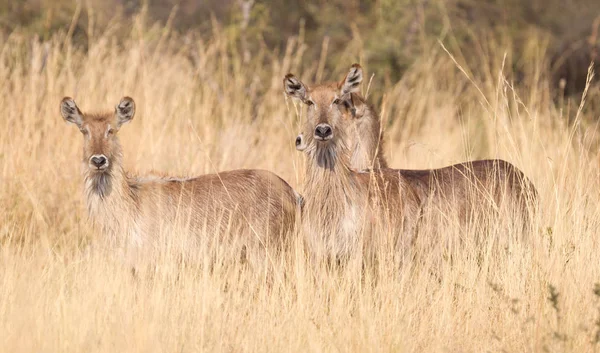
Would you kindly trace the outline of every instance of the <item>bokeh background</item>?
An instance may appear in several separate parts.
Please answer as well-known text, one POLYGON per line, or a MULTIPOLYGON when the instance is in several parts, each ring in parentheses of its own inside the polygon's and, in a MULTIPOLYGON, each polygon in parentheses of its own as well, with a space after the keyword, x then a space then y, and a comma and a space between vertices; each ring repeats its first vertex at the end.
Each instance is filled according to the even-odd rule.
POLYGON ((552 80, 552 88, 559 88, 561 79, 565 80, 563 91, 569 94, 582 93, 590 61, 597 59, 600 40, 598 36, 600 4, 592 0, 534 0, 530 1, 508 0, 450 0, 442 1, 420 0, 381 0, 373 1, 343 0, 303 1, 265 0, 83 0, 79 1, 35 0, 11 1, 3 0, 0 4, 0 30, 5 36, 17 29, 23 33, 39 36, 43 40, 49 39, 57 32, 68 32, 74 43, 85 46, 108 30, 113 30, 117 36, 128 36, 134 15, 143 12, 149 24, 167 27, 174 32, 210 39, 216 25, 248 61, 266 50, 280 55, 284 53, 290 37, 301 36, 305 46, 303 55, 306 60, 317 61, 325 52, 328 59, 324 64, 326 72, 340 70, 338 63, 360 55, 361 62, 367 63, 377 82, 385 84, 387 88, 400 79, 416 60, 432 53, 441 39, 453 53, 474 66, 478 66, 478 56, 488 54, 494 45, 500 46, 509 53, 504 72, 519 83, 527 73, 526 61, 532 53, 531 41, 543 42, 542 55, 552 80))

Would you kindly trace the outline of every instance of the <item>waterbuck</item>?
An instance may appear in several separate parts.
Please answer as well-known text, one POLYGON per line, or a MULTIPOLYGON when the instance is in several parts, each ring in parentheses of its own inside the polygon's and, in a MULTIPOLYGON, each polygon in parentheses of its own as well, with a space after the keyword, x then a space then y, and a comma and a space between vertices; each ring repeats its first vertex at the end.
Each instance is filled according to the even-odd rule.
POLYGON ((396 249, 395 253, 400 253, 410 245, 419 220, 422 201, 403 175, 397 171, 383 168, 375 173, 353 171, 352 166, 353 151, 348 146, 347 134, 353 123, 354 111, 344 98, 355 88, 351 76, 340 84, 316 86, 309 91, 293 74, 288 74, 283 81, 286 94, 308 105, 307 119, 304 129, 305 142, 307 158, 302 219, 302 226, 310 252, 317 259, 341 261, 357 254, 375 255, 374 251, 383 247, 396 249))
MULTIPOLYGON (((516 223, 527 227, 530 220, 529 207, 536 201, 537 193, 533 185, 518 168, 508 162, 497 160, 479 160, 461 163, 437 169, 417 170, 396 170, 414 191, 424 202, 426 213, 431 217, 456 220, 463 226, 471 220, 478 220, 477 212, 482 215, 498 214, 500 208, 511 210, 507 215, 520 218, 516 223)), ((359 88, 363 78, 362 68, 358 64, 354 64, 344 78, 338 83, 325 83, 308 87, 290 73, 284 80, 284 88, 286 93, 308 105, 308 120, 315 103, 313 95, 334 97, 330 104, 331 108, 342 109, 347 112, 348 122, 344 142, 349 149, 349 168, 358 171, 372 171, 386 170, 387 162, 383 154, 383 137, 380 118, 376 111, 359 93, 359 88)), ((301 132, 296 139, 296 149, 309 153, 311 132, 301 132)), ((428 222, 435 227, 440 225, 436 222, 428 222)))
POLYGON ((114 112, 95 114, 82 113, 72 98, 64 97, 60 104, 61 115, 68 122, 77 126, 83 135, 83 160, 84 196, 90 218, 102 231, 108 240, 136 249, 144 245, 156 246, 159 235, 169 237, 178 234, 195 241, 213 243, 236 243, 240 252, 256 251, 262 255, 253 259, 264 259, 265 251, 279 249, 294 225, 298 208, 299 195, 282 179, 267 170, 235 170, 205 175, 187 179, 149 176, 139 177, 127 174, 123 167, 123 154, 118 135, 120 128, 135 117, 135 104, 132 98, 124 97, 116 106, 114 112))

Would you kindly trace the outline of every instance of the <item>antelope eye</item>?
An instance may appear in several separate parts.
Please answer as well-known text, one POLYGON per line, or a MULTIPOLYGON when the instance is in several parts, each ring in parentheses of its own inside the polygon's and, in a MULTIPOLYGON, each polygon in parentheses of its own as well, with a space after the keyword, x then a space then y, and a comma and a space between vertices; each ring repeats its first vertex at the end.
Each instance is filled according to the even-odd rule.
POLYGON ((114 128, 113 130, 112 128, 107 131, 107 136, 114 134, 114 128))
POLYGON ((315 105, 313 104, 315 103, 311 100, 306 100, 306 104, 309 106, 315 105))
POLYGON ((83 128, 81 129, 80 130, 80 131, 83 135, 87 135, 88 133, 87 129, 83 128))
POLYGON ((337 105, 338 104, 340 103, 340 99, 339 98, 335 98, 337 99, 334 99, 333 104, 337 105))

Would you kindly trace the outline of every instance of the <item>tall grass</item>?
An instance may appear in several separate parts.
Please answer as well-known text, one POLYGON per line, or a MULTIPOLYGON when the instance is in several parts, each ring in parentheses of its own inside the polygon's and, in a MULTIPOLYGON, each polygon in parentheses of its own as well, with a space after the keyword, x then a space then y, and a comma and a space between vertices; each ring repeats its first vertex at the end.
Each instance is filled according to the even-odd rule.
MULTIPOLYGON (((335 273, 309 263, 299 243, 273 264, 278 274, 273 281, 244 267, 182 265, 167 254, 151 261, 156 265, 154 274, 135 278, 115 254, 110 251, 88 251, 100 235, 89 227, 82 204, 80 166, 81 134, 61 119, 58 108, 61 97, 71 95, 83 109, 110 110, 124 94, 135 98, 138 109, 135 119, 120 132, 127 170, 141 174, 153 172, 182 176, 240 168, 264 168, 277 173, 302 194, 303 156, 293 148, 302 110, 284 97, 281 80, 290 71, 303 77, 320 76, 321 63, 305 61, 301 55, 306 45, 301 37, 290 38, 286 53, 273 54, 266 49, 246 64, 216 25, 208 41, 192 33, 182 36, 171 34, 168 28, 147 27, 139 16, 129 38, 115 38, 110 30, 94 39, 85 50, 71 45, 67 34, 57 34, 45 42, 14 33, 6 39, 0 50, 0 271, 0 347, 6 352, 35 351, 185 351, 476 351, 597 351, 599 299, 595 283, 600 282, 600 244, 596 233, 600 224, 600 186, 596 124, 599 112, 573 101, 553 100, 543 43, 532 36, 530 60, 525 63, 529 75, 515 87, 504 59, 511 54, 510 44, 491 41, 481 53, 480 67, 465 67, 464 55, 434 45, 385 95, 379 108, 386 127, 385 153, 394 168, 430 168, 475 158, 503 158, 520 167, 540 192, 540 211, 528 240, 503 251, 468 239, 500 237, 500 227, 482 235, 452 227, 421 236, 466 240, 448 256, 420 247, 418 259, 398 269, 382 263, 377 275, 348 270, 335 273)), ((336 63, 336 71, 322 74, 337 81, 353 61, 336 63)), ((587 97, 598 95, 592 86, 587 97)))

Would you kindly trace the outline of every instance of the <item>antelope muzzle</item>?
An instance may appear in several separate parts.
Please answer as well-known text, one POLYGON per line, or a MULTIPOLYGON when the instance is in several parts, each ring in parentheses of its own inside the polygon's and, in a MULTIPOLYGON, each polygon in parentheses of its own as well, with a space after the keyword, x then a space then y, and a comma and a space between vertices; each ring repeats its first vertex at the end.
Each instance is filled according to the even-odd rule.
POLYGON ((89 162, 89 167, 93 170, 99 171, 103 171, 107 169, 109 165, 109 162, 105 155, 99 154, 101 155, 94 155, 90 157, 89 162))
POLYGON ((314 138, 318 141, 327 141, 333 138, 333 131, 330 125, 329 124, 321 123, 316 126, 314 133, 314 138))

